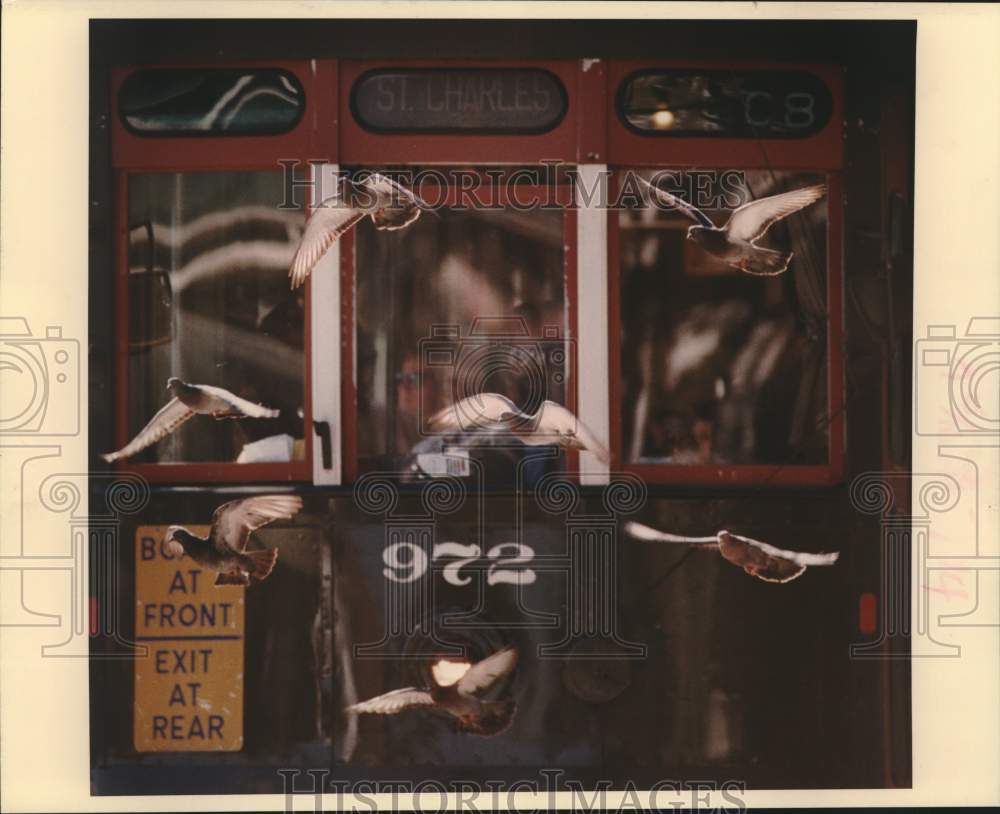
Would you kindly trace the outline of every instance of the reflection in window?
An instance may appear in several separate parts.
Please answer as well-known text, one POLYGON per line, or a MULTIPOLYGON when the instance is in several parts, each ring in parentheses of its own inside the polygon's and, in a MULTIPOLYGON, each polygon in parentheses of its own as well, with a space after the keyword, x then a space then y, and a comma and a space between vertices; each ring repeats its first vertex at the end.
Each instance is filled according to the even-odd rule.
POLYGON ((198 415, 157 444, 131 459, 135 462, 284 462, 304 459, 303 434, 304 376, 304 294, 288 290, 287 270, 304 223, 304 212, 278 209, 283 193, 281 172, 233 173, 165 173, 129 177, 129 437, 133 436, 167 401, 166 381, 171 375, 192 383, 222 387, 243 398, 281 410, 277 419, 218 420, 198 415))
MULTIPOLYGON (((631 463, 702 464, 820 464, 828 461, 826 339, 826 199, 771 226, 759 245, 795 253, 786 273, 769 277, 747 275, 709 254, 685 236, 692 222, 677 210, 646 205, 624 209, 619 213, 621 284, 621 412, 624 461, 631 463)), ((700 207, 718 226, 724 225, 732 208, 758 198, 822 182, 822 176, 778 172, 706 171, 659 175, 661 187, 700 207)))
POLYGON ((213 134, 220 135, 262 135, 288 132, 298 123, 305 105, 303 87, 291 72, 276 69, 186 68, 182 69, 150 69, 138 71, 128 76, 119 90, 119 114, 125 127, 144 136, 213 134))
POLYGON ((479 392, 495 392, 510 398, 520 409, 533 413, 545 398, 565 404, 567 360, 563 254, 564 232, 563 212, 556 210, 513 211, 509 209, 478 210, 468 207, 464 211, 442 208, 400 231, 378 231, 365 219, 356 230, 358 455, 362 471, 382 467, 413 472, 420 476, 437 474, 470 475, 465 456, 480 457, 507 474, 490 478, 491 486, 514 471, 509 465, 528 456, 538 460, 524 465, 529 477, 559 463, 553 447, 524 448, 508 436, 498 439, 482 432, 445 436, 432 434, 426 419, 447 405, 479 392), (454 456, 453 448, 477 448, 454 456), (488 455, 483 446, 496 446, 488 455))

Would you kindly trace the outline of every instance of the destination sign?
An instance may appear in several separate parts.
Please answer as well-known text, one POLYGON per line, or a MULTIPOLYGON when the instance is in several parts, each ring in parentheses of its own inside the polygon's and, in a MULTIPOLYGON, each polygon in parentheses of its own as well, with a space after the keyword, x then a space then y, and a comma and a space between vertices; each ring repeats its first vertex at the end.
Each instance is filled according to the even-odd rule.
MULTIPOLYGON (((177 557, 162 544, 166 525, 138 527, 136 534, 136 641, 149 649, 147 657, 137 657, 134 663, 134 747, 139 752, 239 751, 243 744, 243 698, 245 587, 240 585, 215 586, 216 573, 204 571, 187 556, 177 557)), ((207 535, 209 527, 190 527, 193 534, 207 535)))
POLYGON ((818 133, 830 123, 833 109, 833 97, 828 87, 818 76, 800 71, 757 70, 737 71, 672 69, 656 69, 635 74, 623 81, 618 96, 619 113, 630 128, 643 134, 689 137, 764 138, 804 138, 818 133))
POLYGON ((564 116, 567 106, 565 89, 557 77, 547 71, 535 69, 384 69, 364 73, 354 84, 351 97, 352 109, 359 124, 367 130, 389 132, 431 132, 538 133, 553 129, 564 116))

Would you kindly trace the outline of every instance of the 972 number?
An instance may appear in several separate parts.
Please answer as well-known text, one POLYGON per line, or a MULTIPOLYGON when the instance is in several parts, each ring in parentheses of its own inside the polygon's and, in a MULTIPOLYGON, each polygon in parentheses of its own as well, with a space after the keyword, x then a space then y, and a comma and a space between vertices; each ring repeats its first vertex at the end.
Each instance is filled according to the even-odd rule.
MULTIPOLYGON (((386 566, 383 572, 386 579, 398 583, 414 582, 425 575, 432 560, 451 559, 441 570, 443 578, 450 584, 459 587, 467 585, 472 581, 472 576, 461 571, 482 557, 481 548, 476 544, 465 545, 454 542, 435 543, 431 559, 421 546, 409 542, 400 542, 386 547, 383 552, 383 560, 386 566)), ((491 562, 487 570, 487 585, 509 584, 516 585, 530 585, 536 581, 536 572, 528 567, 512 568, 508 567, 532 562, 534 555, 533 549, 520 543, 506 542, 495 545, 485 555, 491 562)), ((479 567, 469 570, 483 570, 479 567)))

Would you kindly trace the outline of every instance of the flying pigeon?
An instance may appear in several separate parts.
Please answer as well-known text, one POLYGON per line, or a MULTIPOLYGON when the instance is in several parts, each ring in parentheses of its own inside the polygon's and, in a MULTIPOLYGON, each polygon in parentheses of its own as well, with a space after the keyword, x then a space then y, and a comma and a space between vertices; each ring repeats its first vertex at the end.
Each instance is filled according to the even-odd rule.
POLYGON ((635 522, 629 522, 625 524, 625 532, 639 540, 654 542, 684 543, 718 550, 726 560, 743 568, 746 573, 767 582, 782 583, 789 582, 802 574, 808 566, 832 566, 839 557, 839 552, 823 553, 806 553, 783 550, 765 543, 722 530, 712 537, 690 537, 664 533, 635 522))
POLYGON ((246 547, 252 532, 277 519, 291 519, 302 507, 302 498, 291 495, 263 495, 228 502, 217 508, 213 516, 211 528, 207 538, 198 537, 181 526, 169 526, 165 534, 164 541, 167 550, 178 557, 184 554, 206 569, 218 572, 215 585, 249 585, 251 576, 261 581, 271 573, 278 555, 277 549, 247 551, 246 547))
POLYGON ((172 376, 167 383, 167 389, 175 395, 126 446, 114 452, 100 455, 108 463, 121 459, 126 459, 159 441, 196 414, 209 415, 216 419, 263 418, 276 418, 280 410, 268 408, 241 398, 225 389, 207 385, 190 384, 172 376))
POLYGON ((412 707, 429 707, 443 712, 453 717, 459 732, 480 735, 495 735, 507 728, 516 709, 514 700, 489 701, 480 699, 480 695, 513 670, 519 657, 516 648, 509 646, 468 667, 458 680, 447 684, 436 683, 432 688, 419 689, 412 687, 394 690, 348 707, 345 712, 359 714, 394 714, 412 707))
POLYGON ((511 400, 497 393, 481 393, 466 398, 441 410, 429 419, 429 429, 433 432, 452 432, 485 429, 510 433, 528 446, 557 444, 564 447, 590 451, 603 463, 609 462, 609 453, 584 423, 565 407, 550 400, 545 400, 534 414, 522 413, 511 400))
POLYGON ((426 206, 414 193, 383 175, 372 173, 356 181, 341 179, 337 193, 323 200, 314 210, 308 222, 293 260, 289 273, 292 289, 298 288, 311 273, 316 264, 332 244, 368 215, 378 230, 398 230, 415 221, 426 206))
POLYGON ((725 226, 719 229, 703 211, 639 177, 662 204, 677 209, 697 224, 688 228, 687 237, 707 252, 723 260, 731 266, 753 275, 772 276, 784 272, 793 256, 792 252, 787 253, 759 247, 756 243, 774 223, 820 199, 827 192, 823 183, 751 201, 734 210, 725 226))

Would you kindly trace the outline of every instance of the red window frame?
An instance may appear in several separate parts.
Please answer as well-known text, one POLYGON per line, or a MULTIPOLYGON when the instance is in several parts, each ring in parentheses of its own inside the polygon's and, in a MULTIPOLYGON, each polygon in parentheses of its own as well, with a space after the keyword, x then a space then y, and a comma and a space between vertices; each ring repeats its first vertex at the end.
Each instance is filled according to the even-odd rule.
MULTIPOLYGON (((336 108, 332 98, 316 91, 321 87, 336 87, 336 63, 301 61, 245 61, 234 63, 201 63, 119 67, 112 70, 112 118, 111 127, 112 163, 115 179, 115 244, 114 305, 115 323, 114 442, 117 449, 129 441, 128 383, 128 176, 161 172, 177 173, 280 170, 279 160, 296 159, 304 166, 307 159, 336 151, 337 127, 317 128, 314 123, 325 114, 335 119, 336 108), (127 75, 149 68, 195 68, 216 69, 222 67, 262 67, 283 69, 295 74, 304 89, 305 109, 296 126, 286 133, 262 136, 174 136, 147 138, 131 133, 119 120, 117 104, 118 92, 127 75)), ((294 481, 309 482, 313 476, 312 450, 311 291, 306 286, 304 332, 304 419, 305 461, 239 464, 233 462, 145 463, 115 462, 114 469, 136 473, 154 483, 211 481, 233 483, 294 481)))
MULTIPOLYGON (((580 118, 594 82, 588 78, 579 59, 553 60, 432 60, 344 60, 339 62, 339 112, 340 134, 338 160, 339 167, 372 167, 419 165, 455 165, 465 167, 508 165, 537 165, 546 160, 559 160, 573 165, 582 153, 580 118), (351 92, 355 82, 363 75, 377 69, 541 69, 554 75, 564 86, 567 107, 564 116, 551 130, 537 134, 495 133, 374 133, 362 127, 355 119, 351 107, 351 92)), ((568 337, 570 345, 566 391, 567 407, 576 412, 578 372, 574 341, 577 336, 577 265, 575 208, 571 205, 564 210, 564 266, 568 337)), ((341 239, 341 371, 353 371, 355 344, 354 286, 355 282, 354 235, 350 232, 341 239)), ((348 484, 358 477, 359 462, 356 438, 357 416, 357 394, 354 376, 341 376, 341 417, 342 481, 348 484)), ((519 192, 540 195, 551 188, 525 185, 517 187, 519 192)), ((568 471, 578 470, 578 453, 571 450, 566 458, 568 471)), ((447 195, 439 199, 436 193, 427 194, 432 200, 457 201, 455 189, 449 187, 447 195)), ((559 200, 572 201, 571 191, 559 192, 559 200)), ((501 205, 508 204, 502 191, 495 201, 501 205)))
MULTIPOLYGON (((844 478, 845 462, 843 267, 843 192, 841 172, 843 164, 843 71, 837 66, 757 63, 739 65, 690 62, 630 62, 611 62, 608 71, 608 166, 613 170, 631 168, 677 169, 703 167, 813 171, 826 175, 828 187, 827 260, 827 372, 829 455, 826 464, 787 464, 697 465, 624 463, 621 415, 621 324, 619 230, 617 212, 608 209, 609 398, 612 469, 635 473, 651 484, 721 486, 820 486, 837 484, 844 478), (692 138, 637 134, 622 122, 617 107, 617 94, 622 82, 638 71, 664 69, 803 70, 823 79, 831 90, 833 106, 830 121, 824 129, 808 138, 760 140, 704 137, 692 138)), ((616 174, 609 186, 614 196, 616 174)))
MULTIPOLYGON (((566 407, 575 412, 577 408, 578 374, 578 361, 575 345, 577 335, 577 282, 576 209, 568 205, 561 210, 564 216, 563 227, 564 242, 563 273, 567 317, 566 322, 567 356, 566 407)), ((355 308, 354 293, 356 289, 355 236, 353 230, 341 238, 341 371, 351 371, 355 363, 355 308)), ((357 392, 355 376, 342 376, 341 386, 342 450, 343 481, 347 483, 354 481, 361 472, 357 444, 357 392)), ((524 184, 516 187, 516 199, 518 203, 572 200, 572 189, 567 185, 544 186, 524 184)), ((456 206, 460 200, 461 191, 452 186, 427 185, 415 190, 429 201, 446 206, 456 206)), ((490 202, 500 206, 510 205, 512 197, 505 188, 496 187, 490 202)), ((578 451, 567 449, 567 471, 576 472, 578 468, 578 451)))

